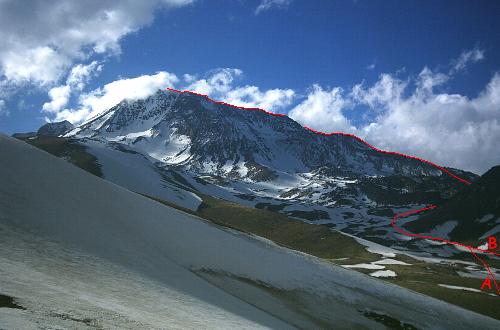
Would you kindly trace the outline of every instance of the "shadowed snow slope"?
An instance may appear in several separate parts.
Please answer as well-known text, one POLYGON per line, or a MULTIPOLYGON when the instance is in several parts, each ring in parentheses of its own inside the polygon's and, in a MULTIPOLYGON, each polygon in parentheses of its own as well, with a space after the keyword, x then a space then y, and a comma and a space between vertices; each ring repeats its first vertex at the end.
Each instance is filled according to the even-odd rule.
POLYGON ((0 135, 0 293, 15 297, 26 310, 0 309, 0 326, 25 328, 59 322, 64 327, 85 327, 92 323, 102 327, 223 328, 253 328, 257 327, 288 328, 294 325, 303 327, 380 328, 381 324, 363 316, 363 311, 376 311, 420 328, 499 329, 500 322, 369 277, 275 245, 264 240, 214 226, 198 218, 167 207, 89 174, 65 162, 20 141, 0 135), (311 302, 305 309, 307 317, 303 318, 295 312, 304 306, 295 306, 285 298, 292 294, 301 302, 311 302), (273 299, 255 299, 269 293, 273 293, 273 299), (228 281, 216 280, 225 277, 228 281))

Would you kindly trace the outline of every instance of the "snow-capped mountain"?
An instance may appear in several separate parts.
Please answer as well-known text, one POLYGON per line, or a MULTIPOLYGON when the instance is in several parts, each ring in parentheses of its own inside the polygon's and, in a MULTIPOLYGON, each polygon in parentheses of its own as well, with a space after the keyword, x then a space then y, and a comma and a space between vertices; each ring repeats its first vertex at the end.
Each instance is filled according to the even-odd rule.
MULTIPOLYGON (((241 109, 225 104, 217 103, 203 96, 187 92, 167 91, 160 90, 148 98, 134 101, 124 100, 104 113, 72 130, 66 136, 85 144, 103 166, 105 177, 136 191, 151 194, 151 187, 145 190, 144 185, 132 184, 130 178, 135 177, 140 180, 142 173, 149 172, 151 168, 137 165, 135 170, 129 166, 127 174, 119 164, 128 162, 132 152, 153 165, 161 177, 168 181, 176 181, 178 185, 189 189, 249 206, 273 209, 294 217, 320 224, 328 224, 338 229, 366 237, 367 233, 380 237, 386 236, 391 216, 395 210, 431 203, 440 203, 462 188, 463 184, 431 164, 394 154, 378 152, 358 139, 345 135, 326 136, 312 132, 286 116, 272 115, 258 109, 241 109), (106 149, 113 151, 114 166, 107 159, 106 149), (116 172, 125 173, 116 179, 116 172)), ((474 174, 456 170, 462 178, 472 181, 476 178, 474 174)))
POLYGON ((438 176, 442 173, 430 165, 414 160, 392 155, 385 155, 375 151, 363 143, 351 137, 339 135, 329 137, 320 135, 306 129, 288 117, 284 116, 273 116, 261 111, 247 111, 222 104, 216 104, 201 96, 171 91, 160 91, 144 100, 132 101, 125 100, 93 120, 72 131, 70 135, 81 137, 95 137, 128 145, 133 149, 146 154, 166 164, 182 165, 198 173, 215 174, 235 178, 261 181, 274 179, 281 173, 321 173, 331 176, 384 176, 393 175, 416 176, 438 176))
MULTIPOLYGON (((340 262, 342 266, 381 269, 371 255, 365 255, 364 249, 352 251, 354 241, 363 245, 370 254, 380 250, 384 256, 404 255, 415 260, 381 261, 412 265, 419 257, 428 260, 446 260, 452 269, 466 276, 482 276, 481 270, 469 262, 466 268, 454 266, 457 258, 463 261, 463 251, 444 245, 429 247, 428 242, 398 236, 391 227, 392 216, 433 203, 442 204, 466 185, 444 173, 450 170, 468 181, 475 181, 477 176, 462 171, 440 168, 422 161, 387 152, 379 152, 352 136, 341 135, 325 136, 306 129, 285 116, 274 116, 257 109, 250 111, 216 103, 203 96, 169 91, 159 91, 153 96, 139 101, 122 101, 113 108, 67 133, 64 137, 35 136, 24 140, 103 178, 127 189, 225 226, 261 236, 294 249, 340 262), (339 249, 322 243, 336 241, 350 252, 345 255, 330 255, 324 252, 339 249), (297 223, 292 217, 309 223, 297 223), (284 213, 287 218, 269 211, 284 213), (345 237, 355 240, 346 244, 345 237), (337 236, 328 241, 332 233, 337 236)), ((412 287, 414 273, 398 269, 366 272, 369 276, 396 278, 412 287)), ((445 291, 459 288, 473 289, 476 283, 465 283, 461 275, 440 279, 445 291)), ((418 263, 419 281, 441 270, 418 263)), ((483 301, 478 310, 489 313, 488 304, 483 301)), ((448 292, 439 291, 438 298, 448 297, 448 292)), ((435 277, 423 281, 435 286, 435 277)), ((414 216, 405 218, 403 222, 414 221, 414 216)), ((461 305, 461 299, 451 301, 461 305)))

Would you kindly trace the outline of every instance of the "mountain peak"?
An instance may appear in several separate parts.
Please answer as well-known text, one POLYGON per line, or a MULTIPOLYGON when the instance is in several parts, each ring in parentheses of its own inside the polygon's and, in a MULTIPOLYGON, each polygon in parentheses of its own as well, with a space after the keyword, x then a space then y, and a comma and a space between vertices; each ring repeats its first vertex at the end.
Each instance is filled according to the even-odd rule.
POLYGON ((37 135, 42 136, 60 136, 74 128, 74 127, 69 121, 65 120, 64 121, 48 123, 40 127, 38 131, 37 130, 37 135))
POLYGON ((277 177, 279 173, 310 173, 319 171, 326 172, 330 175, 351 176, 406 175, 440 175, 441 171, 428 164, 394 155, 385 155, 374 150, 362 142, 349 136, 337 135, 328 136, 317 134, 305 128, 287 116, 273 116, 261 109, 247 109, 212 100, 206 96, 194 93, 159 89, 156 93, 144 99, 123 101, 98 117, 74 130, 71 134, 81 137, 89 137, 126 145, 131 149, 146 154, 163 163, 181 165, 200 173, 208 173, 226 176, 230 173, 245 177, 249 173, 256 170, 272 174, 265 177, 277 177))

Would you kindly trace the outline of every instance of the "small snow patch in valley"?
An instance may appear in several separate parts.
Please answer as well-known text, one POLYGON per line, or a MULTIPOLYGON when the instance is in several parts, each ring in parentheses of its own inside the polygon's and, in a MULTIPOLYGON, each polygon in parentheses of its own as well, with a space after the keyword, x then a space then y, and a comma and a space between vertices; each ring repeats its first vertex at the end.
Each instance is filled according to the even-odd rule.
POLYGON ((373 263, 368 264, 364 263, 360 263, 362 264, 348 265, 342 265, 343 267, 348 268, 353 268, 370 269, 385 269, 385 266, 373 264, 373 263))
POLYGON ((449 238, 449 233, 457 226, 458 222, 456 221, 447 221, 441 225, 436 226, 435 228, 430 231, 430 235, 436 237, 449 238))
POLYGON ((347 234, 347 235, 352 237, 359 243, 365 246, 366 247, 368 252, 379 254, 383 256, 388 258, 392 258, 396 257, 396 250, 390 248, 361 238, 347 234))
POLYGON ((487 214, 481 218, 475 221, 479 223, 484 223, 489 221, 494 218, 494 215, 492 214, 487 214))
POLYGON ((440 246, 441 245, 445 245, 448 243, 436 240, 426 239, 424 241, 429 244, 432 245, 440 246))
POLYGON ((388 270, 380 270, 372 273, 370 273, 370 276, 377 277, 396 277, 397 275, 394 271, 388 270))
POLYGON ((472 288, 464 287, 460 286, 456 286, 443 284, 438 284, 439 286, 444 287, 450 289, 461 290, 473 292, 482 292, 481 290, 472 288))
POLYGON ((377 260, 379 261, 372 262, 372 264, 383 265, 412 265, 407 263, 406 263, 402 261, 386 258, 388 259, 377 260))
POLYGON ((477 248, 483 250, 487 250, 488 248, 488 244, 486 241, 485 243, 478 246, 477 248))

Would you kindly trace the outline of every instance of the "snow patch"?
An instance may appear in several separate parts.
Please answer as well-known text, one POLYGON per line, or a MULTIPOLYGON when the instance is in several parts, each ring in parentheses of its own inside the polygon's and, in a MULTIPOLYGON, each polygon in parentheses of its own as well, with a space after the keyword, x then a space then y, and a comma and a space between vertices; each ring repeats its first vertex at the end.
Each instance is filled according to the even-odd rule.
POLYGON ((476 292, 481 293, 482 291, 478 289, 465 287, 459 286, 450 285, 442 284, 438 284, 439 286, 444 287, 449 289, 460 290, 468 291, 472 292, 476 292))
POLYGON ((362 264, 346 265, 342 265, 343 267, 347 268, 351 268, 370 269, 375 270, 378 269, 385 269, 385 266, 373 264, 373 263, 368 264, 366 263, 360 263, 362 264))
POLYGON ((442 224, 438 225, 431 230, 429 234, 430 234, 430 236, 446 238, 449 238, 449 233, 458 225, 458 221, 447 221, 442 224))
POLYGON ((379 260, 371 263, 381 265, 412 265, 407 263, 406 263, 402 261, 393 259, 386 258, 386 259, 379 260))
POLYGON ((381 270, 368 274, 371 276, 379 278, 382 277, 386 278, 391 277, 396 277, 397 275, 394 271, 390 270, 381 270))

